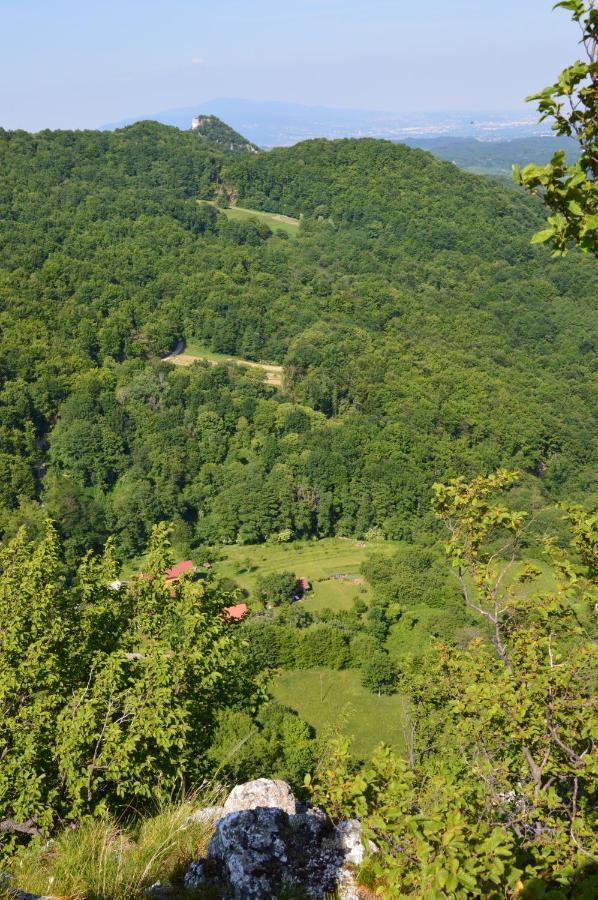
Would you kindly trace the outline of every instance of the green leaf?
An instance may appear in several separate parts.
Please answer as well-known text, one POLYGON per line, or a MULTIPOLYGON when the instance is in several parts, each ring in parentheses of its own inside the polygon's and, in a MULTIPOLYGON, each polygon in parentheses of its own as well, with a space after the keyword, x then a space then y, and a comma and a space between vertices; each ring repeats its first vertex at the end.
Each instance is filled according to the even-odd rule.
POLYGON ((533 244, 539 244, 544 243, 551 239, 555 234, 555 230, 552 228, 538 232, 532 237, 531 242, 533 244))
POLYGON ((552 10, 563 9, 573 12, 576 17, 581 17, 584 12, 584 7, 583 0, 559 0, 559 2, 555 3, 552 10))

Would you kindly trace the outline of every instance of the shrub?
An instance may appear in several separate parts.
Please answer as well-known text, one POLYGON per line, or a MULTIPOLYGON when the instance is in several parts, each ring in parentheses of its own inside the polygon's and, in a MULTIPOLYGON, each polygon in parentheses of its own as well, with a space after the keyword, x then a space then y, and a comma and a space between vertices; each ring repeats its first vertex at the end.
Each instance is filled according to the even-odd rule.
POLYGON ((247 647, 246 651, 251 669, 255 672, 278 668, 294 668, 297 642, 299 633, 295 628, 262 622, 258 619, 253 619, 242 630, 247 642, 247 647))
POLYGON ((382 606, 374 605, 369 610, 367 617, 367 623, 366 630, 380 645, 384 642, 388 634, 389 628, 389 624, 382 606))
POLYGON ((256 592, 259 599, 266 603, 276 606, 280 605, 291 600, 295 591, 296 585, 296 577, 291 571, 276 573, 258 577, 256 585, 256 592))
POLYGON ((378 652, 373 655, 363 664, 361 672, 361 682, 363 686, 374 693, 379 693, 390 694, 395 693, 398 676, 398 672, 392 660, 384 653, 378 652))
POLYGON ((374 655, 379 651, 378 643, 374 637, 365 633, 358 633, 351 639, 350 646, 351 664, 355 667, 360 668, 374 655))
POLYGON ((295 663, 298 668, 318 668, 343 669, 349 661, 347 638, 339 629, 325 625, 319 624, 297 632, 297 645, 295 663))
POLYGON ((278 616, 278 622, 295 628, 304 628, 313 624, 314 620, 314 616, 298 602, 297 604, 289 605, 282 607, 278 616))

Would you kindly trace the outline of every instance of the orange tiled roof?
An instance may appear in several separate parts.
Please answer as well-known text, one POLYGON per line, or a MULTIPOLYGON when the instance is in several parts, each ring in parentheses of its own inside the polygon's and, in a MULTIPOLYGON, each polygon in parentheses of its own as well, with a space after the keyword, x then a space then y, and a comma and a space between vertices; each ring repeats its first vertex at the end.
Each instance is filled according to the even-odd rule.
POLYGON ((166 570, 165 575, 168 580, 173 580, 179 577, 183 574, 195 570, 194 563, 190 560, 186 560, 178 563, 174 566, 166 570))
POLYGON ((228 617, 235 620, 240 620, 244 618, 248 611, 248 607, 246 603, 241 603, 234 606, 229 607, 224 610, 228 617))

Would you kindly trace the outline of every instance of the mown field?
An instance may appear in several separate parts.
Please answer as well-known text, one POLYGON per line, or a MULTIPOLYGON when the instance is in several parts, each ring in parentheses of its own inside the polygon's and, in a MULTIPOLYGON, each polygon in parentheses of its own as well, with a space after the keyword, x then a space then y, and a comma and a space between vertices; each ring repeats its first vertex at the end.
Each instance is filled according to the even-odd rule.
POLYGON ((353 670, 310 669, 286 671, 275 678, 271 686, 272 693, 279 702, 295 710, 321 734, 336 731, 350 738, 356 755, 366 759, 376 747, 383 741, 402 753, 405 744, 403 729, 405 710, 405 699, 402 695, 380 696, 371 693, 360 685, 360 672, 353 670))
MULTIPOLYGON (((229 219, 240 221, 246 221, 249 219, 256 219, 268 225, 274 232, 279 231, 283 231, 290 237, 296 237, 299 232, 299 227, 300 223, 298 219, 280 214, 266 212, 234 206, 226 208, 218 207, 219 212, 224 213, 229 219)), ((200 201, 212 205, 216 205, 211 201, 200 201)))
MULTIPOLYGON (((356 596, 369 603, 372 595, 372 588, 360 572, 362 563, 373 553, 393 555, 404 545, 396 541, 367 542, 353 538, 336 537, 317 540, 296 541, 280 544, 229 545, 212 548, 209 558, 217 557, 213 567, 216 577, 232 579, 239 587, 247 590, 251 598, 255 593, 256 581, 261 576, 290 570, 295 576, 307 578, 313 589, 305 595, 301 603, 304 608, 314 612, 327 608, 337 611, 350 609, 356 596)), ((540 570, 540 576, 519 587, 518 591, 530 596, 545 591, 553 590, 555 586, 554 578, 547 563, 537 559, 516 562, 504 580, 505 588, 513 583, 526 564, 532 564, 540 570)), ((144 569, 143 556, 127 561, 122 569, 120 577, 125 579, 144 569)), ((199 549, 192 557, 194 563, 199 566, 205 561, 206 553, 199 549)), ((176 560, 185 557, 184 552, 174 547, 176 560)), ((469 583, 470 594, 475 598, 475 586, 469 583)))
POLYGON ((231 363, 261 370, 265 373, 265 383, 280 387, 283 379, 283 366, 264 362, 255 362, 224 354, 216 353, 204 347, 199 342, 191 341, 186 344, 183 352, 171 354, 165 358, 165 361, 181 366, 191 366, 195 361, 205 360, 215 365, 219 363, 231 363))
POLYGON ((360 566, 372 552, 390 554, 395 553, 401 544, 392 541, 378 542, 367 542, 346 538, 328 538, 317 541, 304 541, 285 544, 231 545, 221 549, 221 558, 215 566, 218 575, 231 577, 240 586, 252 593, 255 588, 256 579, 260 576, 290 570, 298 577, 306 577, 314 588, 301 602, 307 610, 317 610, 328 607, 334 610, 350 609, 354 597, 359 596, 367 601, 370 595, 370 587, 360 574, 360 566))

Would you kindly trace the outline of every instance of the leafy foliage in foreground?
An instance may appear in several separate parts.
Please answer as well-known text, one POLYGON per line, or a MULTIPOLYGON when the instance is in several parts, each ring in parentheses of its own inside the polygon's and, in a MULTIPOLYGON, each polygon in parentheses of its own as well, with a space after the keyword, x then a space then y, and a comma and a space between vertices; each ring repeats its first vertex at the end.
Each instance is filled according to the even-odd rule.
POLYGON ((232 705, 242 689, 252 692, 249 680, 240 686, 234 674, 240 657, 238 634, 221 613, 227 599, 209 582, 197 586, 185 581, 167 586, 163 573, 170 560, 165 528, 156 528, 150 549, 146 575, 117 591, 108 586, 115 576, 110 546, 102 557, 85 556, 72 586, 66 587, 60 573, 57 537, 49 525, 46 539, 34 548, 21 532, 2 552, 0 606, 0 707, 2 723, 0 730, 0 806, 5 817, 18 823, 32 823, 34 832, 50 833, 56 823, 108 811, 115 814, 126 808, 143 809, 168 800, 178 789, 199 784, 207 772, 205 757, 220 709, 232 705))
POLYGON ((549 227, 537 233, 533 239, 533 243, 547 243, 553 250, 554 255, 563 255, 572 244, 584 251, 598 255, 598 13, 594 0, 564 0, 555 4, 555 8, 567 9, 581 29, 581 40, 586 58, 575 62, 561 73, 556 83, 527 99, 537 101, 542 121, 550 119, 557 134, 575 138, 582 152, 575 164, 567 164, 565 150, 557 151, 548 166, 528 165, 522 171, 519 166, 514 166, 514 179, 531 191, 541 193, 545 203, 555 214, 548 219, 549 227))
POLYGON ((573 511, 578 557, 555 551, 554 568, 559 581, 557 591, 531 594, 522 588, 537 574, 529 567, 507 586, 506 576, 523 533, 525 514, 509 510, 496 495, 513 483, 514 473, 502 472, 467 483, 462 478, 436 488, 436 511, 450 529, 447 552, 464 587, 465 601, 491 626, 492 644, 478 639, 462 650, 440 643, 424 670, 407 673, 401 686, 411 695, 411 748, 406 761, 381 748, 368 768, 353 770, 346 744, 338 743, 334 760, 325 763, 312 792, 336 815, 349 810, 363 816, 368 835, 382 851, 371 858, 370 872, 382 882, 384 896, 461 897, 592 897, 598 881, 593 865, 596 849, 594 822, 597 755, 595 687, 597 673, 595 635, 588 626, 596 597, 595 569, 586 563, 595 557, 596 537, 594 520, 573 511))

